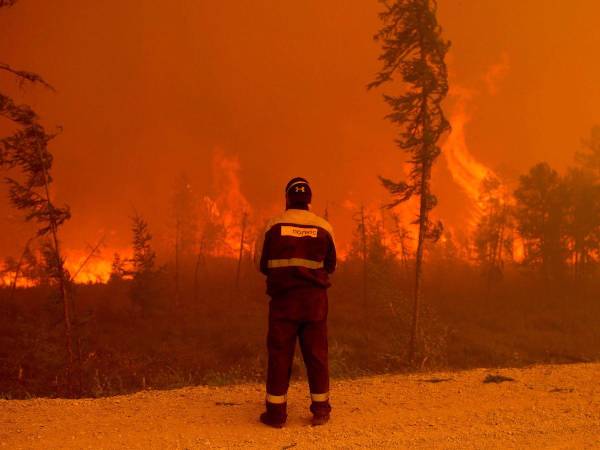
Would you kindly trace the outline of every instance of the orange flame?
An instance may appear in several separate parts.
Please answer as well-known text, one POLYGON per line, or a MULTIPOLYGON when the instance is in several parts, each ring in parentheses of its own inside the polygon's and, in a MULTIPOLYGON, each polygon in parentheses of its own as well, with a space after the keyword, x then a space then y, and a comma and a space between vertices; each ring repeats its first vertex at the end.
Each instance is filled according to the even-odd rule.
POLYGON ((208 196, 204 196, 205 208, 209 215, 208 219, 222 227, 225 235, 223 239, 224 245, 216 247, 212 252, 214 256, 219 256, 235 258, 239 255, 242 231, 244 227, 244 247, 247 251, 250 247, 250 237, 252 233, 252 226, 247 219, 252 211, 250 204, 241 191, 241 183, 239 175, 241 167, 238 156, 226 156, 222 150, 216 149, 213 154, 213 160, 212 165, 215 190, 218 194, 215 199, 208 196))
POLYGON ((482 163, 476 160, 469 150, 466 141, 465 128, 471 119, 466 110, 466 106, 471 97, 472 93, 464 89, 459 88, 454 90, 453 95, 457 97, 457 102, 454 109, 450 117, 450 122, 452 126, 452 130, 443 146, 443 151, 451 174, 455 182, 462 188, 474 205, 476 209, 475 214, 475 218, 481 214, 482 208, 480 197, 480 190, 483 180, 489 177, 498 178, 494 172, 482 163))
POLYGON ((112 255, 118 253, 121 255, 126 255, 130 253, 130 249, 102 249, 101 254, 89 256, 89 251, 73 250, 69 250, 65 251, 65 269, 70 273, 73 278, 73 282, 81 284, 94 283, 105 283, 109 280, 112 268, 112 255), (110 257, 104 256, 109 254, 110 257))
MULTIPOLYGON (((465 128, 471 119, 467 106, 478 92, 455 85, 454 83, 449 96, 457 99, 449 119, 452 126, 452 130, 443 146, 443 149, 450 172, 454 180, 464 191, 473 203, 475 207, 474 220, 480 215, 483 207, 480 194, 482 181, 487 178, 499 178, 494 171, 476 159, 470 152, 467 144, 465 128)), ((488 94, 492 96, 497 95, 499 82, 506 76, 509 70, 509 55, 505 52, 500 55, 500 61, 491 65, 481 78, 488 94)), ((500 191, 505 194, 503 186, 500 191)))
MULTIPOLYGON (((108 254, 113 255, 116 252, 123 254, 120 250, 114 250, 109 253, 105 252, 101 254, 89 257, 89 251, 77 250, 67 250, 64 252, 65 262, 64 267, 73 278, 72 281, 77 284, 100 283, 106 283, 110 277, 112 266, 112 256, 108 258, 103 255, 108 254)), ((16 287, 32 287, 37 284, 36 280, 26 278, 23 274, 19 274, 16 281, 16 287)), ((15 275, 14 271, 9 271, 0 278, 0 284, 4 286, 12 286, 15 281, 15 275)))
MULTIPOLYGON (((466 128, 472 118, 468 111, 468 106, 477 92, 459 86, 451 89, 451 97, 457 99, 449 119, 452 126, 452 131, 443 146, 443 150, 451 176, 467 195, 472 203, 474 211, 468 224, 473 227, 483 212, 485 205, 481 194, 482 182, 487 178, 500 180, 499 176, 491 169, 475 158, 468 148, 466 134, 466 128)), ((488 94, 493 96, 497 94, 499 81, 506 75, 509 69, 509 59, 507 54, 503 53, 500 62, 491 66, 482 78, 488 94)), ((510 204, 514 201, 505 184, 501 183, 494 194, 498 196, 504 204, 510 204)), ((516 238, 513 242, 513 258, 517 261, 522 260, 524 254, 523 243, 516 238)))
MULTIPOLYGON (((14 282, 14 272, 9 272, 4 274, 0 278, 0 284, 4 287, 11 287, 14 282)), ((26 278, 20 277, 16 281, 16 287, 21 288, 33 287, 36 284, 31 280, 26 278)))

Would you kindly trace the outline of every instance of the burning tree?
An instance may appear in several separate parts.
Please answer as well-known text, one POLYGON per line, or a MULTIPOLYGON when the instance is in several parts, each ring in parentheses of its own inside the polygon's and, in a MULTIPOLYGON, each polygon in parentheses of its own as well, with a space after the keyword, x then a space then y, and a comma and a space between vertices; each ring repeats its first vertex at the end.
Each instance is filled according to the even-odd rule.
MULTIPOLYGON (((70 276, 64 267, 64 259, 61 254, 58 235, 58 230, 63 223, 70 218, 70 211, 68 206, 57 207, 51 199, 50 188, 52 181, 50 172, 54 158, 48 149, 48 143, 55 136, 48 133, 41 124, 38 116, 30 106, 18 105, 9 97, 0 93, 0 114, 16 124, 19 128, 13 134, 0 140, 0 163, 3 168, 20 170, 20 179, 6 178, 9 190, 10 201, 17 209, 26 211, 26 220, 36 222, 39 226, 36 236, 43 239, 42 253, 45 261, 47 274, 57 287, 58 296, 63 306, 67 355, 67 391, 71 394, 74 356, 69 291, 70 276)), ((51 86, 35 73, 14 69, 4 63, 0 63, 0 70, 6 71, 16 76, 20 83, 40 84, 52 90, 51 86)), ((16 0, 0 1, 0 8, 14 4, 16 0)))
POLYGON ((424 244, 426 239, 438 240, 442 229, 441 223, 433 223, 428 216, 438 201, 430 189, 431 170, 434 162, 441 152, 438 142, 443 133, 451 129, 440 105, 448 91, 447 74, 445 59, 450 43, 442 38, 436 15, 436 0, 395 0, 390 2, 381 0, 386 9, 380 15, 384 27, 375 35, 375 40, 381 43, 383 52, 379 58, 383 65, 375 80, 367 86, 371 89, 392 81, 398 74, 404 82, 403 92, 398 95, 383 95, 392 112, 385 117, 401 129, 396 144, 410 155, 411 171, 407 181, 396 182, 389 179, 381 178, 383 184, 396 199, 388 206, 391 208, 417 195, 420 200, 419 212, 415 222, 419 227, 416 255, 413 315, 409 348, 409 362, 414 363, 418 345, 419 319, 419 309, 421 293, 424 244))

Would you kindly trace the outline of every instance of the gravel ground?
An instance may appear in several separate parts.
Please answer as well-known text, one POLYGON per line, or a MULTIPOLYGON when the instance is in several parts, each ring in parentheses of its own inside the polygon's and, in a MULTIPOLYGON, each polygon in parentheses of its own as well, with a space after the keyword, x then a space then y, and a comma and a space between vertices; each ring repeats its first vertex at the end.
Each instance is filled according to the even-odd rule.
POLYGON ((264 426, 256 420, 263 407, 263 387, 258 385, 186 388, 168 391, 144 391, 132 395, 80 400, 45 399, 0 401, 0 448, 14 449, 25 448, 144 448, 271 448, 288 449, 319 448, 479 448, 560 448, 571 449, 600 448, 600 364, 575 364, 555 366, 535 366, 522 369, 479 369, 467 371, 391 375, 333 382, 332 390, 333 413, 331 423, 321 427, 311 427, 307 389, 303 383, 294 384, 290 390, 288 424, 279 431, 264 426), (482 383, 487 376, 497 374, 510 377, 515 381, 482 383))

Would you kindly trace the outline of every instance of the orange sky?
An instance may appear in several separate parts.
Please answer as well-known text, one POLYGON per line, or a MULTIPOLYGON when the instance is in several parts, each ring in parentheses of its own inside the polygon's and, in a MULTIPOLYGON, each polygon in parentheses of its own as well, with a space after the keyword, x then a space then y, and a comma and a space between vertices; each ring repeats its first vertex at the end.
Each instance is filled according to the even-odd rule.
MULTIPOLYGON (((62 125, 65 131, 51 144, 56 157, 54 190, 58 200, 70 204, 74 215, 63 233, 67 247, 80 248, 108 230, 110 247, 125 247, 129 239, 129 216, 133 207, 148 217, 157 237, 166 234, 168 197, 176 175, 185 170, 199 193, 215 195, 211 174, 214 149, 240 157, 242 191, 259 214, 270 212, 281 199, 284 183, 294 175, 306 176, 313 184, 316 212, 322 212, 328 200, 330 217, 342 241, 348 241, 350 213, 342 205, 346 201, 376 205, 387 198, 375 175, 400 176, 404 157, 393 145, 394 129, 383 118, 387 110, 379 92, 365 90, 377 70, 379 49, 371 38, 379 26, 376 0, 305 0, 298 2, 255 0, 217 1, 193 0, 154 1, 106 0, 100 2, 68 0, 21 0, 13 7, 0 11, 0 61, 42 74, 57 90, 55 94, 36 88, 21 92, 7 75, 0 75, 0 88, 35 106, 49 126, 62 125)), ((466 107, 471 120, 464 126, 467 146, 475 159, 510 180, 542 159, 563 170, 594 123, 600 123, 599 1, 490 0, 439 0, 439 19, 452 46, 448 60, 453 94, 470 92, 466 107)), ((441 200, 436 214, 455 227, 469 214, 470 200, 450 176, 443 156, 437 164, 433 188, 441 200)), ((0 254, 16 253, 28 235, 6 202, 6 189, 2 186, 0 254)), ((446 102, 449 117, 456 103, 456 96, 446 102)))

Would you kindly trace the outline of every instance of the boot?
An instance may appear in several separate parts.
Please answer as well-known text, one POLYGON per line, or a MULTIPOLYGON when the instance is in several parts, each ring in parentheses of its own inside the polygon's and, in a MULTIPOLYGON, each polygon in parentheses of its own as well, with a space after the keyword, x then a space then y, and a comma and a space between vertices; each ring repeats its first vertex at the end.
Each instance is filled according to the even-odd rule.
POLYGON ((273 404, 266 401, 266 411, 260 415, 260 421, 264 424, 276 428, 282 428, 286 422, 287 416, 286 407, 286 403, 280 404, 273 404))
POLYGON ((330 414, 328 413, 326 414, 314 414, 312 420, 312 426, 320 426, 326 424, 330 419, 330 414))
POLYGON ((331 407, 328 400, 326 401, 313 401, 311 405, 310 410, 313 414, 312 422, 312 426, 318 426, 326 424, 330 418, 331 407))

